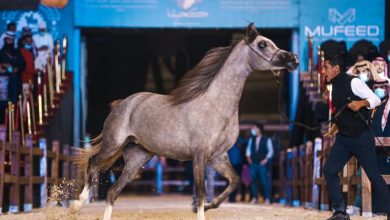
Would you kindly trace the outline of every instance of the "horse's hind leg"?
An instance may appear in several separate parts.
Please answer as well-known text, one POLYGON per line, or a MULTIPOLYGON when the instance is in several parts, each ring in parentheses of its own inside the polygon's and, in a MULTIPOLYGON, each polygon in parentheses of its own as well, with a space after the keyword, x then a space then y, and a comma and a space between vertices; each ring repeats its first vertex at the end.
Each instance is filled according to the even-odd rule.
POLYGON ((204 220, 205 218, 204 212, 205 198, 205 175, 207 159, 206 158, 206 154, 202 152, 198 152, 194 155, 193 164, 194 176, 195 184, 195 188, 198 201, 197 202, 197 220, 204 220))
POLYGON ((138 145, 132 144, 131 146, 127 146, 123 151, 123 155, 125 162, 125 166, 123 172, 113 186, 108 191, 106 203, 106 207, 103 220, 109 220, 111 217, 113 204, 123 189, 137 174, 142 166, 148 161, 152 158, 153 154, 150 152, 146 151, 143 147, 138 145))
POLYGON ((113 160, 116 158, 110 158, 107 154, 107 158, 99 158, 101 159, 94 158, 90 160, 88 169, 87 174, 87 179, 82 191, 80 195, 78 200, 74 201, 70 207, 70 212, 74 214, 75 213, 79 212, 82 207, 86 202, 89 198, 91 188, 96 187, 98 183, 98 176, 100 169, 101 164, 111 159, 113 160))
POLYGON ((240 179, 233 168, 229 160, 227 153, 225 153, 222 155, 211 159, 210 162, 213 168, 222 176, 228 180, 229 184, 222 194, 212 200, 211 203, 207 203, 205 207, 205 209, 217 208, 228 196, 231 193, 239 186, 240 179))
POLYGON ((96 186, 98 182, 98 175, 99 171, 110 168, 113 164, 122 154, 122 150, 127 142, 127 136, 125 136, 126 130, 118 128, 119 129, 105 129, 102 133, 102 137, 101 142, 91 148, 98 147, 98 152, 90 159, 88 159, 87 180, 81 193, 78 200, 73 203, 69 209, 71 213, 77 213, 82 207, 89 198, 89 193, 92 187, 96 186))

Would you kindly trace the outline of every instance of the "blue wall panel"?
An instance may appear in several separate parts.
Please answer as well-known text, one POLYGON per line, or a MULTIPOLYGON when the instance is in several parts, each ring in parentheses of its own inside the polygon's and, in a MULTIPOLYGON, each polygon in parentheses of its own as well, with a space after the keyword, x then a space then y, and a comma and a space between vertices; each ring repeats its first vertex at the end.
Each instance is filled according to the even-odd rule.
POLYGON ((242 27, 247 25, 249 21, 254 21, 257 27, 270 28, 290 28, 298 26, 298 0, 193 0, 93 0, 79 0, 75 2, 75 22, 76 26, 89 27, 143 27, 172 27, 215 28, 227 28, 242 27))

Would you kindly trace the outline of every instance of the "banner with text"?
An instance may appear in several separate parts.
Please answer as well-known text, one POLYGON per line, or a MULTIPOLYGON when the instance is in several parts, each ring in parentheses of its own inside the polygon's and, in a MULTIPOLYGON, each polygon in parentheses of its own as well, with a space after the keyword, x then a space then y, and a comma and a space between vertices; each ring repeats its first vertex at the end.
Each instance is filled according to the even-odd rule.
POLYGON ((254 22, 257 27, 264 28, 292 28, 298 26, 298 0, 215 0, 211 1, 203 0, 103 0, 79 0, 75 2, 75 25, 83 27, 143 27, 147 28, 152 27, 165 27, 178 28, 182 27, 203 28, 227 28, 244 27, 250 22, 254 22))
POLYGON ((371 41, 378 46, 384 38, 385 0, 371 0, 368 2, 365 0, 356 0, 352 2, 348 0, 329 0, 323 1, 301 0, 300 5, 300 19, 299 34, 300 38, 299 42, 300 48, 299 54, 301 59, 300 66, 300 71, 307 71, 308 67, 308 36, 313 36, 313 44, 314 54, 317 54, 317 46, 327 40, 345 41, 348 48, 351 48, 356 41, 363 39, 371 41))

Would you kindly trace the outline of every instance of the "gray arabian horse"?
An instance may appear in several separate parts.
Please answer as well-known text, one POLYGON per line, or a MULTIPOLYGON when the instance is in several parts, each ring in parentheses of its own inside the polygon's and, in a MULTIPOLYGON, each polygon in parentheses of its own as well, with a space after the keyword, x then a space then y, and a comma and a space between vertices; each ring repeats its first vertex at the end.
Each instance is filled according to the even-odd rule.
POLYGON ((162 95, 144 92, 132 95, 114 104, 110 113, 105 121, 101 135, 95 139, 92 147, 88 149, 80 149, 75 159, 81 168, 87 171, 88 176, 87 181, 79 198, 70 207, 70 213, 77 213, 87 200, 91 186, 97 183, 96 173, 104 169, 108 169, 122 155, 124 159, 125 166, 122 174, 108 192, 104 220, 110 220, 114 202, 122 190, 137 174, 145 163, 155 155, 181 160, 193 160, 193 169, 197 200, 197 220, 205 219, 204 210, 218 207, 222 202, 239 185, 239 177, 232 168, 228 158, 227 152, 237 139, 239 131, 238 110, 239 103, 246 79, 251 72, 270 70, 274 72, 283 69, 294 70, 298 64, 298 59, 296 55, 279 49, 272 41, 258 34, 255 26, 251 23, 246 29, 246 35, 244 39, 232 46, 211 49, 195 67, 186 74, 176 89, 168 95, 162 95), (227 188, 209 203, 205 203, 205 170, 207 162, 229 182, 227 188))

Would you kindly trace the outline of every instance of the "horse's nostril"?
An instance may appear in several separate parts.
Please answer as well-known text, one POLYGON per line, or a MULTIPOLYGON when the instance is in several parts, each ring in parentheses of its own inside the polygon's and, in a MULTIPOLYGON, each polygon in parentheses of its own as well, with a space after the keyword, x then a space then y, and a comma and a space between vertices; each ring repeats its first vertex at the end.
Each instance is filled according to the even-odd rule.
POLYGON ((292 62, 294 62, 296 64, 300 63, 299 62, 298 56, 296 54, 292 54, 292 60, 291 58, 292 62))

